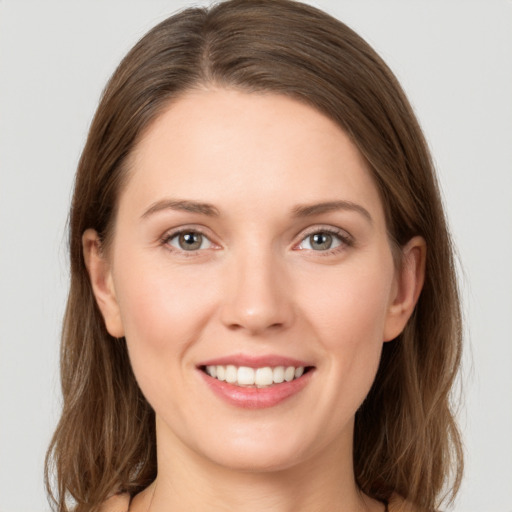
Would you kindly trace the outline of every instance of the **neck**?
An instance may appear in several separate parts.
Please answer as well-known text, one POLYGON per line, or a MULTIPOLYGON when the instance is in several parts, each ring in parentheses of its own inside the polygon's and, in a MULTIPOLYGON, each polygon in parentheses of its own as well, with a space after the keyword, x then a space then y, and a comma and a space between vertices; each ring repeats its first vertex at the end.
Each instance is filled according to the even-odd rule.
POLYGON ((383 506, 363 495, 356 486, 353 471, 351 442, 340 442, 335 446, 325 446, 312 457, 286 468, 253 471, 246 469, 224 467, 204 458, 186 446, 175 443, 159 432, 157 420, 158 450, 158 477, 151 486, 135 498, 130 510, 134 512, 175 512, 216 510, 224 512, 232 511, 259 512, 263 510, 270 512, 355 512, 382 511, 383 506))

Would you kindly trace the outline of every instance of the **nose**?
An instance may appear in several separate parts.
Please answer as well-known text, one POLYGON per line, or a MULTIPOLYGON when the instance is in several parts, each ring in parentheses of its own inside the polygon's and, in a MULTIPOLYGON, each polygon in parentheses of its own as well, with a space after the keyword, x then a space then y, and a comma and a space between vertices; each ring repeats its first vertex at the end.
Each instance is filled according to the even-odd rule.
POLYGON ((292 297, 292 290, 284 264, 271 254, 262 254, 262 250, 250 254, 234 258, 227 270, 228 275, 225 295, 223 299, 221 314, 221 319, 224 325, 232 330, 244 330, 252 335, 261 334, 271 331, 277 331, 286 328, 293 322, 294 312, 292 297))

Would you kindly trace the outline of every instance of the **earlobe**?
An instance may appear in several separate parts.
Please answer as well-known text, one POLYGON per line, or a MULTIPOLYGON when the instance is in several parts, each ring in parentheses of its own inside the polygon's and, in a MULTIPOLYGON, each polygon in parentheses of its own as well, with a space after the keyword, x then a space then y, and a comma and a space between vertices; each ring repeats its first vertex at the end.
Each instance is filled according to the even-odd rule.
POLYGON ((397 280, 389 308, 384 333, 384 341, 390 341, 397 337, 403 330, 414 310, 423 286, 425 275, 426 252, 427 250, 425 240, 419 236, 415 236, 402 249, 402 264, 397 273, 397 280))
POLYGON ((119 338, 124 336, 124 329, 122 324, 119 306, 118 304, 111 272, 111 266, 108 260, 101 250, 101 243, 96 231, 92 229, 87 229, 82 236, 82 244, 85 263, 95 298, 104 319, 107 330, 111 336, 119 338))

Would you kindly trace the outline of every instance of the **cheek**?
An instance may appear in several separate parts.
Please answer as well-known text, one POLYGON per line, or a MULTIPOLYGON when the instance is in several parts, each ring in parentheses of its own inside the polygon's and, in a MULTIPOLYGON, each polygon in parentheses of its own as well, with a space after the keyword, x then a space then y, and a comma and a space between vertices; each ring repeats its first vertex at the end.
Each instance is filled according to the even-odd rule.
MULTIPOLYGON (((385 263, 348 268, 336 275, 332 275, 322 288, 328 292, 315 295, 303 309, 310 312, 305 315, 313 328, 328 362, 335 403, 334 407, 340 406, 339 414, 351 415, 360 405, 366 396, 374 380, 379 364, 383 343, 385 326, 389 305, 394 273, 392 261, 385 263)), ((320 285, 317 279, 316 286, 320 285)))
POLYGON ((310 297, 307 306, 303 304, 303 309, 309 312, 310 321, 325 334, 321 337, 329 350, 345 347, 362 347, 376 343, 382 343, 385 323, 390 303, 390 298, 393 276, 392 265, 377 265, 362 267, 348 267, 337 273, 331 273, 322 287, 318 279, 312 282, 308 292, 299 292, 299 296, 310 297), (317 293, 312 293, 313 289, 317 289, 317 293))
POLYGON ((166 266, 160 266, 148 261, 133 259, 131 262, 127 260, 118 266, 116 289, 126 338, 134 367, 139 366, 150 368, 154 365, 170 365, 185 353, 190 344, 199 336, 208 318, 213 306, 213 298, 205 289, 203 281, 187 269, 177 272, 166 266))
POLYGON ((144 259, 133 259, 124 261, 118 268, 118 297, 130 361, 136 379, 144 395, 154 410, 163 416, 180 408, 182 398, 188 396, 187 388, 190 384, 191 348, 201 335, 212 309, 213 299, 204 289, 204 282, 186 268, 177 272, 168 266, 155 264, 144 259))

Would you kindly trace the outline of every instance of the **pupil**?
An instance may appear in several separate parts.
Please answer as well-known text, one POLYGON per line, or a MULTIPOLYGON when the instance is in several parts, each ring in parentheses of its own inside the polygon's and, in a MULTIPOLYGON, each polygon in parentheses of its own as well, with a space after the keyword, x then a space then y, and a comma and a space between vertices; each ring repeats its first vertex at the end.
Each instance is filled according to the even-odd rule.
POLYGON ((332 243, 332 235, 325 233, 318 233, 313 235, 312 236, 312 247, 315 249, 325 250, 330 248, 332 243))
POLYGON ((201 245, 202 241, 202 235, 198 233, 184 233, 180 235, 179 240, 180 247, 185 250, 192 250, 199 249, 201 245))

